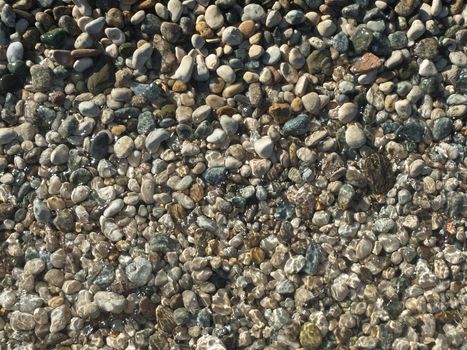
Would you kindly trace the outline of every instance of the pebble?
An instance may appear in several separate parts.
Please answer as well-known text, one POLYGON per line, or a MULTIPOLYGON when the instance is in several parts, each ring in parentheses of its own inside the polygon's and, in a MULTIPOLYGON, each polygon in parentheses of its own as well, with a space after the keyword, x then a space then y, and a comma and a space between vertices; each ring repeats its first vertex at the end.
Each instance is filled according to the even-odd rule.
POLYGON ((256 152, 260 157, 265 158, 269 158, 272 156, 273 152, 274 145, 272 141, 269 137, 264 137, 259 139, 254 142, 254 148, 256 152))
POLYGON ((206 22, 210 28, 211 27, 214 31, 220 28, 224 25, 224 17, 222 12, 218 6, 214 5, 211 5, 206 8, 205 14, 205 18, 206 22))
POLYGON ((347 144, 350 148, 356 149, 362 147, 366 142, 366 138, 364 133, 362 129, 356 125, 351 125, 346 129, 345 134, 345 140, 347 144))
POLYGON ((310 92, 310 93, 303 96, 302 98, 302 102, 304 107, 307 111, 311 113, 316 114, 319 112, 321 103, 320 99, 317 93, 314 92, 310 92))
POLYGON ((151 275, 152 270, 152 266, 150 262, 146 259, 141 257, 136 257, 133 262, 126 266, 125 271, 127 277, 129 281, 133 283, 137 287, 141 287, 147 283, 151 275))
POLYGON ((134 142, 132 138, 128 136, 125 135, 117 140, 114 145, 114 153, 117 158, 124 158, 128 157, 133 150, 134 148, 134 142))
POLYGON ((432 129, 433 137, 436 140, 440 140, 445 138, 450 135, 453 130, 453 125, 452 121, 448 118, 443 117, 436 120, 435 121, 432 129))
POLYGON ((307 115, 301 114, 294 118, 287 121, 284 125, 282 129, 283 134, 285 135, 289 135, 298 136, 307 133, 311 121, 310 119, 307 115))
POLYGON ((52 72, 48 67, 40 65, 33 65, 30 70, 32 81, 33 88, 38 91, 45 91, 49 89, 52 85, 52 79, 53 81, 52 72))
POLYGON ((222 65, 218 67, 216 71, 217 75, 223 79, 227 84, 231 84, 231 83, 235 82, 236 76, 234 71, 230 66, 226 65, 222 65))
POLYGON ((185 83, 189 81, 192 75, 193 71, 193 64, 194 66, 193 58, 190 56, 184 56, 177 70, 175 71, 174 78, 180 80, 185 83))
POLYGON ((127 300, 123 296, 113 292, 103 291, 97 291, 94 296, 94 301, 99 308, 103 311, 118 314, 122 313, 125 308, 127 304, 127 300))
POLYGON ((7 60, 9 63, 13 63, 19 61, 23 59, 24 50, 23 45, 21 42, 12 42, 8 47, 6 53, 7 60))
POLYGON ((261 5, 252 3, 247 5, 243 8, 242 21, 251 20, 255 21, 256 22, 262 21, 266 16, 266 12, 265 11, 261 5))
POLYGON ((0 128, 0 145, 5 145, 13 141, 17 138, 18 135, 16 131, 12 128, 0 128))
POLYGON ((169 133, 164 129, 156 129, 151 132, 147 136, 145 141, 145 145, 147 150, 152 153, 156 153, 157 152, 159 148, 161 143, 169 138, 169 133))
POLYGON ((345 124, 350 122, 354 120, 358 113, 358 106, 353 103, 349 102, 344 103, 340 108, 339 106, 338 114, 338 118, 340 122, 345 124))
POLYGON ((467 82, 463 1, 385 1, 309 0, 301 1, 169 0, 162 2, 150 0, 19 0, 0 3, 0 232, 2 247, 0 310, 0 337, 5 348, 30 348, 33 343, 45 348, 75 348, 77 341, 91 348, 134 349, 315 349, 354 348, 363 349, 462 348, 462 280, 465 237, 465 126, 467 82))
POLYGON ((91 117, 93 118, 97 117, 101 114, 100 110, 94 102, 90 101, 84 101, 79 104, 78 109, 81 114, 87 117, 91 117))

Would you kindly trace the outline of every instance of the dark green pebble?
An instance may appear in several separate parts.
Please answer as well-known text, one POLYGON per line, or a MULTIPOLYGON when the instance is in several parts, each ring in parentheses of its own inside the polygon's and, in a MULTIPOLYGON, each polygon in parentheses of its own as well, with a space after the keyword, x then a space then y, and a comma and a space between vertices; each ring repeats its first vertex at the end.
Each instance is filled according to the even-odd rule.
POLYGON ((63 43, 66 37, 66 32, 64 29, 60 28, 55 28, 41 35, 40 39, 42 43, 46 44, 45 45, 57 48, 61 46, 63 43))

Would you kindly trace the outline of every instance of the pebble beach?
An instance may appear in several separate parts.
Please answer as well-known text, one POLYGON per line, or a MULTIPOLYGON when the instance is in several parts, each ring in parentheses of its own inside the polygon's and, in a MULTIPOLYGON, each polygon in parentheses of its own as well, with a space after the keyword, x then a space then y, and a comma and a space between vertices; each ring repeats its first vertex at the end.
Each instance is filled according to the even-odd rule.
POLYGON ((0 350, 443 350, 467 350, 467 7, 462 0, 0 0, 0 350))

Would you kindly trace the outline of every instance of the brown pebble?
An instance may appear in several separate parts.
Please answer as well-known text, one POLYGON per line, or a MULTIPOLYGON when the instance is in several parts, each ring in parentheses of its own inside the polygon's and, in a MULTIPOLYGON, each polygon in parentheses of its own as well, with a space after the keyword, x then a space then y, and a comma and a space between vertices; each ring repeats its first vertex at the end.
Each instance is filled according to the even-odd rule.
POLYGON ((215 94, 219 94, 223 91, 225 84, 224 80, 221 80, 223 79, 216 77, 212 77, 209 84, 210 90, 211 92, 215 94))
POLYGON ((126 129, 125 125, 118 124, 120 125, 116 125, 111 128, 111 132, 113 136, 119 136, 125 132, 126 130, 126 129))
POLYGON ((193 199, 194 202, 198 202, 202 200, 204 197, 204 188, 200 184, 196 183, 192 185, 190 189, 190 198, 193 199))
POLYGON ((290 106, 293 112, 300 112, 303 108, 303 106, 302 101, 300 97, 295 97, 292 101, 290 106))
POLYGON ((71 52, 71 56, 74 58, 89 57, 93 57, 98 56, 102 54, 102 51, 98 49, 76 49, 72 51, 71 52))
POLYGON ((259 247, 256 247, 251 249, 251 256, 254 263, 259 264, 263 262, 265 258, 265 253, 263 249, 259 247))
POLYGON ((134 6, 134 10, 138 11, 141 10, 147 10, 154 7, 156 3, 156 0, 143 0, 142 2, 134 6))
POLYGON ((106 14, 105 19, 106 23, 110 26, 114 27, 121 28, 124 26, 124 19, 123 14, 121 10, 117 8, 111 8, 106 14))
POLYGON ((141 108, 145 107, 148 103, 147 99, 143 96, 132 96, 130 103, 131 103, 131 106, 139 108, 141 108))
POLYGON ((285 123, 290 117, 291 112, 289 103, 275 103, 270 106, 268 111, 271 116, 273 117, 276 122, 281 123, 285 123))
POLYGON ((225 100, 223 97, 216 95, 211 94, 206 97, 206 104, 215 110, 225 105, 225 100))
POLYGON ((382 60, 378 57, 373 54, 368 52, 369 53, 366 53, 359 59, 357 61, 351 68, 352 73, 367 73, 373 70, 375 70, 379 69, 382 65, 382 60))
POLYGON ((223 115, 226 115, 231 116, 236 113, 237 113, 237 109, 234 108, 230 106, 226 105, 226 106, 221 107, 216 111, 216 115, 219 117, 223 115))
POLYGON ((223 97, 225 98, 229 98, 234 96, 238 94, 244 90, 245 89, 245 85, 240 80, 240 82, 233 84, 230 85, 224 89, 223 93, 223 97))
POLYGON ((172 88, 173 91, 179 93, 185 92, 187 89, 187 84, 180 80, 176 80, 173 85, 172 88))
POLYGON ((252 20, 246 20, 239 25, 238 29, 240 30, 244 37, 248 38, 252 36, 254 34, 255 30, 255 22, 252 20))
POLYGON ((64 66, 69 66, 67 67, 73 66, 74 61, 75 61, 73 57, 71 56, 71 52, 68 50, 53 50, 53 57, 56 62, 64 66))
POLYGON ((215 35, 213 30, 208 26, 206 22, 202 21, 201 21, 197 23, 195 27, 197 33, 198 32, 203 38, 207 39, 208 38, 213 38, 215 35))

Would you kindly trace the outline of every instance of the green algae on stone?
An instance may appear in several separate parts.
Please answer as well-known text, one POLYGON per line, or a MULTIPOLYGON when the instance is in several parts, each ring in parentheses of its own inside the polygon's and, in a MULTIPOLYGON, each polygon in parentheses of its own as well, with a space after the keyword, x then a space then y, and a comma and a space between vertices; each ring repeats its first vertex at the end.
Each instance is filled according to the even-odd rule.
POLYGON ((177 107, 175 104, 166 104, 168 105, 164 105, 161 109, 161 114, 162 118, 170 118, 175 116, 175 111, 177 107))
POLYGON ((21 61, 19 60, 12 63, 8 63, 7 67, 9 72, 12 74, 23 77, 26 76, 29 69, 29 68, 24 61, 21 61))
POLYGON ((373 40, 373 32, 365 26, 364 25, 360 25, 355 32, 351 37, 351 41, 353 45, 354 49, 357 54, 365 52, 369 47, 373 40))
POLYGON ((315 324, 311 322, 306 322, 303 326, 300 333, 300 343, 302 347, 306 350, 318 350, 322 342, 322 337, 319 328, 315 324))
POLYGON ((60 28, 56 28, 49 31, 43 34, 42 34, 40 38, 42 43, 49 46, 54 47, 60 47, 63 43, 66 37, 66 32, 64 29, 60 28))
POLYGON ((90 76, 87 83, 87 87, 90 92, 95 95, 99 94, 107 88, 112 87, 115 81, 114 70, 113 66, 109 61, 97 69, 90 76))
POLYGON ((324 49, 322 50, 316 50, 311 53, 306 60, 306 63, 308 68, 308 72, 312 74, 320 74, 318 73, 330 74, 332 71, 332 62, 330 56, 329 50, 324 49))

